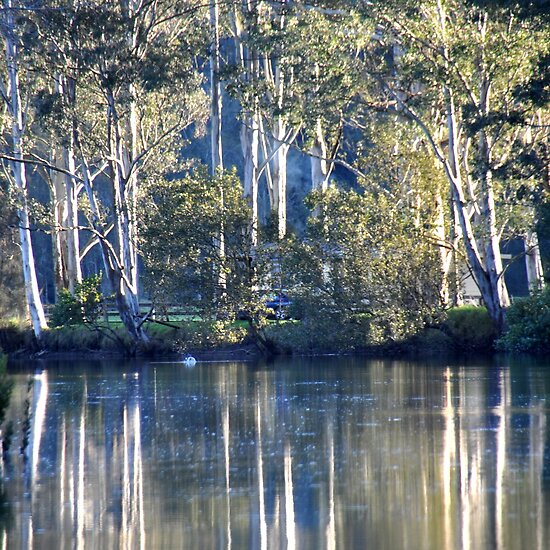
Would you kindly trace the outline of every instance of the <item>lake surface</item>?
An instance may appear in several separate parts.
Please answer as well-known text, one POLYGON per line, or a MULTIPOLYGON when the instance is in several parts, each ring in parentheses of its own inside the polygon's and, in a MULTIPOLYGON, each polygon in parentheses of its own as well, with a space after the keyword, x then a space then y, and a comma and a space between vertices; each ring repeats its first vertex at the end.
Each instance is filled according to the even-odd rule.
POLYGON ((498 359, 491 362, 439 363, 330 358, 286 359, 272 364, 232 363, 199 363, 192 369, 176 363, 68 362, 39 362, 9 367, 16 384, 9 414, 15 430, 4 477, 0 523, 1 548, 47 548, 278 549, 544 549, 550 547, 550 362, 498 359))

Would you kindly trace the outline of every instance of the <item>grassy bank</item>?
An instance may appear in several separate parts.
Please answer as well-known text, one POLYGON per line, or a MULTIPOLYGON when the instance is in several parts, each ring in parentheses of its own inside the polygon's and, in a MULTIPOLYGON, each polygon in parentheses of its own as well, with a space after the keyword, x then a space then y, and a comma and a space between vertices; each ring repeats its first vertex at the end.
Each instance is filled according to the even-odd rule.
POLYGON ((328 316, 286 321, 270 321, 253 331, 245 321, 228 322, 218 321, 180 320, 166 324, 148 323, 150 341, 137 348, 127 335, 120 322, 81 324, 52 328, 46 331, 40 343, 35 340, 29 326, 14 322, 0 323, 0 347, 8 353, 58 353, 144 355, 164 356, 189 352, 210 352, 232 349, 255 349, 259 353, 290 354, 357 353, 393 355, 417 355, 454 353, 492 353, 497 349, 507 351, 538 351, 544 347, 542 342, 547 333, 539 327, 550 319, 548 292, 517 303, 510 310, 510 325, 507 333, 499 340, 486 310, 480 307, 465 306, 447 311, 438 320, 421 329, 411 331, 400 340, 384 336, 384 327, 371 320, 356 320, 352 323, 340 323, 328 316))

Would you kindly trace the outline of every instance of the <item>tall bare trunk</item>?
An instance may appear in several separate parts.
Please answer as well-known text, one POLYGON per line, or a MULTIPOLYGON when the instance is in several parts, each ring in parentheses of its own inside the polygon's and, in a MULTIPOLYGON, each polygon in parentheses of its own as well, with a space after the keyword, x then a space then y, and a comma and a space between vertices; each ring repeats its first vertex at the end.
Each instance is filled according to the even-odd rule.
POLYGON ((213 175, 219 170, 223 170, 222 124, 222 98, 220 80, 220 48, 219 25, 219 11, 218 0, 211 0, 210 9, 211 44, 210 61, 210 87, 211 99, 210 103, 211 109, 210 127, 211 129, 211 145, 212 171, 213 175))
POLYGON ((492 185, 488 175, 482 182, 490 195, 484 197, 484 207, 485 213, 488 218, 486 222, 490 237, 486 240, 485 257, 480 254, 467 207, 458 154, 458 139, 456 113, 452 92, 446 88, 449 146, 449 161, 447 165, 452 194, 470 267, 490 316, 498 330, 503 330, 505 323, 505 309, 509 304, 508 296, 504 282, 498 237, 496 227, 494 199, 492 195, 492 185))
MULTIPOLYGON (((223 171, 222 121, 222 97, 220 81, 220 48, 219 25, 219 11, 218 0, 211 0, 210 9, 211 48, 210 57, 210 120, 211 142, 211 168, 213 176, 223 171)), ((225 239, 223 221, 215 243, 217 247, 220 260, 224 261, 225 255, 225 239)), ((226 287, 226 281, 225 274, 223 269, 219 269, 217 274, 219 287, 223 292, 226 287)), ((223 212, 224 206, 224 195, 223 186, 220 184, 220 197, 219 195, 220 206, 223 212)))
MULTIPOLYGON (((111 134, 110 139, 112 163, 110 168, 114 193, 115 230, 117 238, 117 260, 115 269, 111 272, 111 280, 120 317, 132 338, 137 342, 147 342, 149 339, 141 324, 138 293, 138 276, 136 243, 137 239, 137 178, 132 163, 136 156, 137 126, 134 103, 131 98, 129 121, 120 120, 113 94, 108 92, 108 99, 111 134)), ((132 98, 132 89, 127 92, 132 98)))
POLYGON ((251 221, 250 226, 251 240, 254 247, 258 241, 258 178, 259 150, 259 126, 257 113, 254 112, 246 117, 241 128, 240 136, 244 162, 244 196, 251 211, 251 221))
POLYGON ((441 304, 445 307, 449 305, 450 301, 450 288, 449 279, 453 257, 453 249, 451 243, 447 242, 445 227, 445 207, 441 192, 438 192, 435 197, 436 205, 436 215, 434 231, 434 236, 439 244, 438 248, 441 268, 441 282, 439 291, 441 304))
POLYGON ((279 140, 285 140, 285 126, 280 120, 277 124, 278 127, 274 137, 274 144, 275 152, 271 161, 272 195, 270 196, 272 217, 276 221, 277 233, 279 239, 285 238, 287 228, 287 162, 289 150, 289 144, 279 140))
MULTIPOLYGON (((504 279, 502 259, 500 249, 500 236, 497 226, 494 185, 491 167, 492 163, 492 143, 483 126, 478 133, 479 141, 478 145, 479 153, 478 169, 481 186, 482 208, 482 219, 485 224, 486 239, 485 244, 485 267, 490 289, 490 296, 491 304, 484 298, 488 308, 499 328, 505 328, 505 310, 510 304, 509 296, 504 279)), ((485 65, 484 52, 482 47, 482 60, 479 66, 480 93, 479 102, 479 110, 484 117, 489 116, 491 85, 485 65)), ((486 16, 480 24, 480 34, 485 37, 487 22, 486 16)))
MULTIPOLYGON (((19 230, 26 299, 35 336, 39 339, 47 325, 37 279, 30 227, 26 170, 25 164, 21 162, 11 162, 11 172, 18 196, 18 203, 17 212, 19 220, 19 230)), ((15 159, 23 160, 22 142, 24 127, 23 107, 21 101, 18 67, 18 49, 14 35, 15 29, 11 0, 5 0, 4 29, 8 83, 7 92, 5 96, 7 109, 11 117, 11 136, 12 154, 15 159)))
MULTIPOLYGON (((459 137, 457 116, 458 112, 453 91, 449 86, 443 85, 443 92, 445 100, 448 138, 448 154, 446 160, 440 151, 438 154, 444 165, 451 188, 451 194, 456 210, 470 269, 479 288, 489 314, 497 329, 501 332, 505 326, 505 309, 510 303, 503 276, 499 237, 496 225, 496 216, 493 185, 491 172, 490 145, 483 129, 479 132, 480 190, 480 199, 482 206, 486 237, 479 240, 484 246, 484 256, 480 253, 473 227, 466 197, 459 152, 459 137)), ((483 114, 487 113, 490 86, 482 67, 480 67, 480 96, 478 110, 483 114)), ((442 37, 446 35, 446 18, 442 2, 437 1, 442 37)))
POLYGON ((321 121, 317 120, 313 141, 310 150, 310 161, 311 175, 312 191, 326 191, 328 185, 329 167, 328 169, 327 154, 328 154, 327 147, 322 128, 321 121))
MULTIPOLYGON (((243 194, 251 211, 250 230, 251 242, 254 247, 258 242, 258 181, 260 176, 259 169, 259 144, 260 122, 257 100, 253 98, 250 105, 243 106, 242 124, 240 132, 240 142, 243 155, 244 167, 243 194)), ((251 49, 245 46, 245 30, 243 22, 243 16, 235 2, 233 14, 233 30, 235 37, 235 44, 236 56, 240 65, 243 81, 250 85, 257 81, 259 67, 257 53, 251 49)), ((243 0, 242 7, 248 17, 255 16, 256 4, 250 0, 243 0)))
MULTIPOLYGON (((56 266, 56 277, 57 289, 65 288, 74 294, 76 284, 82 280, 78 226, 78 188, 74 177, 67 174, 75 174, 76 169, 73 137, 71 133, 68 145, 60 146, 55 149, 54 164, 66 172, 53 171, 52 175, 53 185, 53 195, 55 226, 55 241, 54 254, 56 266)), ((58 93, 66 95, 71 93, 70 87, 74 82, 59 75, 56 79, 56 89, 58 93)))
POLYGON ((527 277, 530 291, 535 291, 544 287, 544 277, 540 252, 538 241, 538 237, 536 232, 530 231, 525 238, 525 244, 526 254, 525 258, 527 277))

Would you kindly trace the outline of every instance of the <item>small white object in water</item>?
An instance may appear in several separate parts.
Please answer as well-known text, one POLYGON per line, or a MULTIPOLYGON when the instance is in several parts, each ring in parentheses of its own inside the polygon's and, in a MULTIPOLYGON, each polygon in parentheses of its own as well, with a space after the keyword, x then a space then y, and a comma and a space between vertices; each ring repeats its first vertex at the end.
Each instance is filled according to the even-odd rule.
POLYGON ((186 367, 191 367, 195 366, 196 362, 196 360, 194 357, 190 356, 186 356, 183 361, 186 367))

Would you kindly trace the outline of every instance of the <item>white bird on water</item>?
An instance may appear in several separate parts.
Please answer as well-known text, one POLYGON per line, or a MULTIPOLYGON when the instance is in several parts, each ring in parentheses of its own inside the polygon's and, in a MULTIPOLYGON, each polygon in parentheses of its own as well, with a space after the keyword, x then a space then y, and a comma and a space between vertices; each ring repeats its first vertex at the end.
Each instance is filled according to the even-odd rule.
POLYGON ((193 356, 189 355, 183 359, 183 362, 186 367, 194 367, 197 361, 196 360, 193 356))

